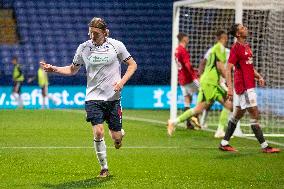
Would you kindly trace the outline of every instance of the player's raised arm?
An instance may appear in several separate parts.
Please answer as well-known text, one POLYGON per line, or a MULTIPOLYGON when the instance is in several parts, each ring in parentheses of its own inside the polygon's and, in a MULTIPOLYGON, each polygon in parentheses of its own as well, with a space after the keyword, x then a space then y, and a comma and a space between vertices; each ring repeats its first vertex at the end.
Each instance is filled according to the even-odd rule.
POLYGON ((60 74, 69 76, 74 75, 77 73, 80 68, 81 67, 76 66, 73 64, 72 64, 68 66, 60 67, 49 64, 43 61, 40 62, 40 63, 45 71, 48 72, 52 72, 60 74))

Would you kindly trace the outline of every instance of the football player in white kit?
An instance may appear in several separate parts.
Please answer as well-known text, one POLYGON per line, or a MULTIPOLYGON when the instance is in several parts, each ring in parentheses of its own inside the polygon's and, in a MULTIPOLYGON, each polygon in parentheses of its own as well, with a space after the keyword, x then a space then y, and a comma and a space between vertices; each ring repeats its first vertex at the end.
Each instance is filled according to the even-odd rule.
POLYGON ((85 108, 87 115, 86 120, 92 124, 94 139, 94 146, 101 169, 100 173, 98 177, 106 177, 109 175, 107 162, 106 147, 104 139, 104 129, 103 124, 105 120, 108 125, 110 134, 114 142, 115 148, 118 149, 121 147, 121 143, 124 132, 122 128, 122 121, 121 96, 120 92, 125 84, 131 77, 137 68, 137 64, 131 56, 122 42, 108 37, 109 31, 104 20, 100 18, 94 17, 89 24, 89 32, 90 40, 87 41, 79 45, 71 65, 63 67, 59 67, 48 64, 45 62, 41 62, 46 72, 53 72, 65 75, 73 75, 77 73, 81 66, 85 66, 87 77, 87 83, 85 103, 85 108), (121 66, 120 62, 124 62, 128 67, 126 72, 121 79, 121 66))

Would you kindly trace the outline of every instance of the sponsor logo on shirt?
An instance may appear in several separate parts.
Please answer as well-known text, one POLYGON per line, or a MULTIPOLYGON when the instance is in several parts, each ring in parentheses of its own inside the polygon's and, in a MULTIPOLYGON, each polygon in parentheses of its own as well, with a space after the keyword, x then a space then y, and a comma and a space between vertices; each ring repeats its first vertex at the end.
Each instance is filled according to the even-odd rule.
POLYGON ((250 56, 246 62, 246 64, 253 64, 253 58, 251 57, 250 56))
POLYGON ((105 54, 98 54, 100 55, 95 54, 91 54, 87 59, 91 64, 101 64, 108 63, 109 61, 109 57, 105 54))

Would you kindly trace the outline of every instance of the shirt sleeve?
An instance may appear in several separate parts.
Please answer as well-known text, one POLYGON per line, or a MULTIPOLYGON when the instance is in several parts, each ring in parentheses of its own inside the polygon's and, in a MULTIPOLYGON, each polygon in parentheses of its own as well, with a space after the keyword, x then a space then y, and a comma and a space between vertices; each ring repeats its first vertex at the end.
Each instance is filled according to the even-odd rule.
POLYGON ((121 61, 125 62, 131 58, 131 55, 130 54, 123 43, 121 42, 119 42, 118 45, 118 57, 120 60, 121 61))
POLYGON ((210 54, 212 50, 212 48, 210 48, 210 50, 209 48, 204 56, 204 59, 208 60, 210 54))
POLYGON ((234 65, 236 65, 237 61, 237 57, 236 50, 233 46, 230 51, 230 53, 228 63, 230 63, 234 65))
POLYGON ((80 67, 78 66, 83 66, 85 64, 82 56, 83 46, 84 45, 80 45, 77 49, 74 57, 73 60, 72 64, 75 66, 80 67))
POLYGON ((219 61, 225 64, 226 62, 226 52, 225 47, 224 47, 220 45, 218 45, 215 49, 215 55, 217 59, 217 61, 219 61))
POLYGON ((187 70, 191 76, 195 79, 197 78, 197 77, 193 68, 190 61, 190 56, 189 52, 185 51, 183 51, 182 55, 182 59, 184 63, 184 65, 187 70))

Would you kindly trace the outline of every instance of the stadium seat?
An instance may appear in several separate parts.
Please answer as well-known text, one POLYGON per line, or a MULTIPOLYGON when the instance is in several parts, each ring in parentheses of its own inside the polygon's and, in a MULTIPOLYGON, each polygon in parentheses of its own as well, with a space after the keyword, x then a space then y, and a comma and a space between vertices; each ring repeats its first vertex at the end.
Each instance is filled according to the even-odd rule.
MULTIPOLYGON (((139 70, 149 70, 149 65, 154 73, 160 71, 162 63, 165 70, 160 73, 162 78, 170 77, 164 74, 170 74, 171 33, 172 21, 172 0, 158 0, 154 2, 139 2, 135 1, 123 2, 111 2, 103 0, 61 1, 53 1, 39 0, 35 1, 15 0, 9 5, 14 7, 16 19, 17 17, 18 30, 21 42, 18 47, 12 48, 3 47, 1 44, 0 49, 1 62, 9 62, 11 57, 15 54, 25 61, 30 62, 36 62, 41 58, 45 58, 58 64, 66 65, 70 63, 79 44, 89 39, 87 35, 88 29, 87 24, 92 17, 96 16, 105 18, 110 30, 110 37, 123 41, 129 51, 137 61, 139 65, 139 70)), ((156 74, 149 75, 150 73, 145 74, 141 71, 137 71, 138 76, 136 76, 129 82, 139 84, 169 84, 169 81, 163 80, 159 81, 156 74), (156 78, 148 79, 150 76, 156 78)))

